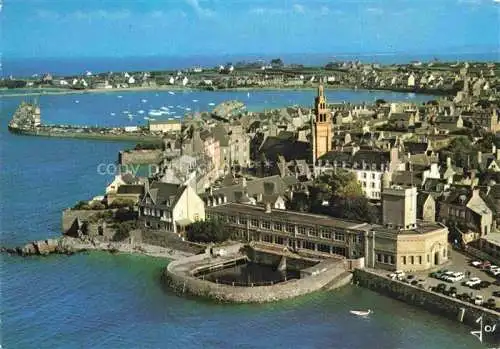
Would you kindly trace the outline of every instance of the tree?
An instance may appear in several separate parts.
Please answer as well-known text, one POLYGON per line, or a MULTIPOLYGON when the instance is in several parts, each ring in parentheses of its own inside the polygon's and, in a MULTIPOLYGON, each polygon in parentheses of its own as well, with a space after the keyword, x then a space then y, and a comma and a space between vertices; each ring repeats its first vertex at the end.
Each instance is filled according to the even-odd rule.
POLYGON ((270 62, 273 67, 277 68, 281 68, 285 65, 284 64, 281 58, 274 58, 276 59, 272 59, 271 62, 270 62))
POLYGON ((191 224, 186 227, 186 235, 189 241, 207 243, 212 242, 216 243, 225 241, 229 238, 230 234, 223 226, 218 220, 211 219, 204 221, 198 221, 191 224))
POLYGON ((388 103, 383 99, 377 99, 375 102, 376 105, 379 106, 383 104, 384 104, 388 103))
POLYGON ((134 201, 130 199, 118 198, 116 200, 112 201, 112 202, 109 206, 109 208, 127 208, 131 209, 134 207, 135 203, 134 201))
POLYGON ((449 145, 443 153, 443 158, 450 156, 453 160, 458 166, 466 167, 470 164, 472 166, 476 163, 477 159, 477 151, 471 141, 466 137, 462 136, 453 139, 449 145))
POLYGON ((478 143, 478 150, 487 153, 491 152, 493 144, 496 148, 500 148, 500 138, 495 135, 496 134, 490 133, 486 133, 483 137, 478 143))

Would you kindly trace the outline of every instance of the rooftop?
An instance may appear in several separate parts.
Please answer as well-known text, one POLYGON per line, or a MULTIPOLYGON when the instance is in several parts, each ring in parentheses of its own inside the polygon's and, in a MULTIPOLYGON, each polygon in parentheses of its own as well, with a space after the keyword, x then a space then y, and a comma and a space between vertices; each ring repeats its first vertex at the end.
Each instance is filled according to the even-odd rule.
POLYGON ((302 223, 308 225, 318 225, 331 227, 333 228, 367 230, 372 226, 367 223, 350 221, 334 218, 328 216, 284 210, 274 209, 270 213, 266 213, 264 207, 255 205, 249 205, 234 203, 228 203, 219 206, 209 207, 208 210, 212 212, 218 212, 228 214, 232 214, 255 215, 263 217, 269 217, 269 219, 278 220, 282 222, 302 223))

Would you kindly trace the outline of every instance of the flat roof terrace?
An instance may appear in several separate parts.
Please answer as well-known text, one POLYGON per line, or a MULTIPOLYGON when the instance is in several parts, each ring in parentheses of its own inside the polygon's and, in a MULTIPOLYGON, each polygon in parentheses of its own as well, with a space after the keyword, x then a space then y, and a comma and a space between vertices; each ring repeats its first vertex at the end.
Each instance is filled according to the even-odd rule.
POLYGON ((372 225, 368 223, 349 221, 335 218, 328 216, 276 209, 272 209, 268 214, 263 206, 250 205, 235 203, 229 203, 220 205, 208 207, 206 211, 213 213, 218 213, 226 215, 243 215, 254 216, 263 219, 277 220, 283 222, 315 226, 318 225, 341 229, 358 230, 371 230, 372 225))

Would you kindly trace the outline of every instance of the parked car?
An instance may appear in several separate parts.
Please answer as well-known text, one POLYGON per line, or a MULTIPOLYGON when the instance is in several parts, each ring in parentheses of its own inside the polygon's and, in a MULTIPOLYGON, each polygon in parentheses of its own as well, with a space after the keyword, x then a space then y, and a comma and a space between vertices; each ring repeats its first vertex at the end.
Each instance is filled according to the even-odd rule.
POLYGON ((475 267, 478 268, 480 268, 481 267, 483 263, 480 261, 472 261, 470 264, 475 267))
POLYGON ((440 293, 444 293, 446 290, 446 284, 442 283, 441 283, 437 285, 434 290, 436 291, 434 292, 440 293))
POLYGON ((485 269, 489 267, 490 265, 491 267, 491 263, 488 261, 484 261, 481 266, 481 268, 485 269))
POLYGON ((447 272, 449 271, 445 269, 440 269, 442 270, 439 270, 435 272, 430 273, 429 276, 437 279, 441 279, 442 276, 447 272))
POLYGON ((490 298, 485 302, 484 306, 487 308, 491 309, 495 309, 496 307, 496 300, 494 298, 490 298))
POLYGON ((491 284, 491 282, 487 281, 482 281, 478 284, 479 288, 483 289, 481 288, 488 288, 491 284))
POLYGON ((402 271, 396 271, 388 276, 391 277, 389 278, 401 280, 404 279, 405 275, 406 274, 402 271))
POLYGON ((474 304, 478 305, 482 305, 483 303, 483 297, 480 295, 476 295, 474 298, 474 304))
POLYGON ((453 286, 447 291, 447 295, 451 297, 457 297, 457 288, 453 286))
POLYGON ((472 278, 465 282, 465 286, 471 287, 477 285, 478 285, 482 282, 481 281, 479 278, 475 277, 472 278))
POLYGON ((470 302, 471 300, 471 298, 469 294, 467 293, 463 293, 458 295, 457 294, 457 298, 465 302, 470 302))

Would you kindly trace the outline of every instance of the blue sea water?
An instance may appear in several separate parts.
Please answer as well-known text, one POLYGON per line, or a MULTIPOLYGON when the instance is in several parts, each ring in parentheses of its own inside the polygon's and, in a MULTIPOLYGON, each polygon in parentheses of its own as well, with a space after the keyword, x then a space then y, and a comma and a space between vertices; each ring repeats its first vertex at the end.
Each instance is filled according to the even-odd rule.
MULTIPOLYGON (((1 291, 1 343, 3 348, 279 348, 484 348, 470 333, 470 329, 457 323, 425 312, 361 288, 351 286, 332 292, 320 292, 292 300, 262 305, 222 305, 196 299, 178 297, 162 287, 159 281, 161 271, 168 262, 164 260, 141 256, 90 253, 71 256, 53 256, 42 258, 23 258, 1 255, 0 281, 1 291), (349 309, 374 309, 374 315, 362 320, 350 315, 349 309)), ((0 232, 1 244, 10 246, 59 235, 61 210, 79 200, 100 194, 111 177, 99 175, 96 170, 99 163, 116 161, 117 151, 132 144, 117 142, 53 139, 11 135, 6 128, 9 119, 22 97, 0 97, 1 107, 0 124, 0 232)), ((40 97, 43 119, 52 122, 103 124, 121 123, 125 117, 108 118, 108 112, 128 107, 127 103, 141 103, 141 99, 155 100, 155 92, 129 92, 120 99, 114 94, 98 94, 47 96, 40 97)), ((190 92, 160 97, 173 99, 155 102, 154 107, 165 104, 188 105, 196 98, 202 103, 227 99, 246 98, 246 92, 190 92)), ((313 91, 251 91, 251 97, 272 101, 272 105, 288 104, 290 98, 298 104, 309 104, 313 91)), ((404 99, 407 95, 345 91, 328 91, 329 99, 352 100, 381 98, 404 99)), ((258 108, 262 100, 248 106, 258 108)))

